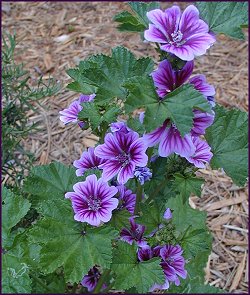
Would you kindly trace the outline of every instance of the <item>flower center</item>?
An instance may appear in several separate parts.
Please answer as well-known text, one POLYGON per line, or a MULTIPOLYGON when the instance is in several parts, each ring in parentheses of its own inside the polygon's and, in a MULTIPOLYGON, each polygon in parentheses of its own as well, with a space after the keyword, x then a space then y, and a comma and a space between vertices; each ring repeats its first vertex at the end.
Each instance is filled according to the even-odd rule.
POLYGON ((124 152, 120 154, 115 158, 120 162, 118 163, 121 163, 123 167, 127 165, 130 161, 130 155, 129 155, 124 152))
POLYGON ((137 242, 141 237, 142 235, 140 227, 139 227, 136 229, 135 230, 132 234, 132 235, 137 242))
POLYGON ((174 260, 172 257, 168 257, 166 260, 166 262, 168 262, 171 266, 173 264, 174 260))
POLYGON ((97 211, 101 206, 100 207, 101 203, 101 200, 94 196, 91 196, 88 200, 87 202, 90 210, 95 211, 97 211))
POLYGON ((177 46, 177 47, 183 45, 186 41, 187 40, 182 40, 183 35, 180 30, 176 31, 173 31, 175 32, 171 34, 172 40, 173 41, 170 41, 171 46, 173 44, 177 46))

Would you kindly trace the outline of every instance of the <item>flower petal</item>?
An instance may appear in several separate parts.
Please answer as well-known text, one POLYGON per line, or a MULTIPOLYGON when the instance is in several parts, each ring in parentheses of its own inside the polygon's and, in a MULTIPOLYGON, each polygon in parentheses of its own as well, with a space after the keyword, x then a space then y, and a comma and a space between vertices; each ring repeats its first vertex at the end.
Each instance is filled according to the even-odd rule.
POLYGON ((188 61, 181 70, 175 72, 176 77, 175 81, 176 85, 176 88, 180 86, 186 82, 191 75, 193 71, 194 65, 193 61, 188 61))
POLYGON ((151 73, 152 79, 153 77, 154 84, 158 89, 158 91, 160 90, 160 94, 159 91, 158 93, 161 96, 159 97, 163 97, 170 92, 174 90, 174 86, 176 82, 175 79, 175 74, 172 68, 171 63, 167 60, 163 60, 159 65, 157 70, 156 70, 151 73))
POLYGON ((109 133, 105 136, 104 141, 106 143, 97 146, 94 152, 96 156, 100 158, 105 159, 115 158, 121 152, 121 148, 120 148, 116 138, 113 133, 109 133))
POLYGON ((100 169, 103 169, 102 176, 103 180, 106 181, 110 180, 111 179, 120 171, 122 167, 121 163, 118 162, 120 161, 114 160, 109 160, 99 166, 100 169))
POLYGON ((163 135, 165 130, 166 130, 166 126, 164 125, 147 134, 143 135, 143 140, 146 146, 148 147, 152 147, 159 143, 163 135))
POLYGON ((117 176, 117 180, 119 184, 125 184, 129 179, 134 177, 134 173, 133 173, 135 168, 135 164, 132 162, 131 162, 126 165, 127 166, 122 167, 117 176))
POLYGON ((164 43, 168 42, 165 36, 155 25, 149 24, 149 29, 147 30, 145 30, 144 35, 145 40, 153 42, 164 43))
POLYGON ((188 134, 183 137, 182 138, 178 130, 175 130, 175 128, 171 126, 171 127, 165 130, 163 136, 162 134, 161 140, 159 146, 159 155, 162 157, 166 157, 173 153, 179 154, 181 156, 189 156, 193 154, 195 150, 195 147, 191 139, 191 136, 188 134))
POLYGON ((196 90, 197 90, 203 94, 203 95, 207 97, 208 96, 214 96, 215 94, 215 88, 211 85, 207 83, 206 82, 206 77, 203 75, 197 75, 193 77, 189 80, 189 83, 193 84, 196 90))

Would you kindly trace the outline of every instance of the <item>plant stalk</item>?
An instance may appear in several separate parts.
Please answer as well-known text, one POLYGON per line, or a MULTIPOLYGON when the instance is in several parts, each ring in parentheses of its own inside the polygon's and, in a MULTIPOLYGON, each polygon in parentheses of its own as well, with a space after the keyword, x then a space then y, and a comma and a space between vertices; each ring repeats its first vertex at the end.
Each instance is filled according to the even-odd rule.
POLYGON ((135 215, 138 214, 140 206, 140 203, 142 200, 143 187, 141 186, 139 182, 137 184, 136 200, 135 211, 135 215))
POLYGON ((40 279, 34 275, 30 272, 29 275, 33 280, 37 282, 40 286, 50 293, 53 293, 45 283, 40 279))

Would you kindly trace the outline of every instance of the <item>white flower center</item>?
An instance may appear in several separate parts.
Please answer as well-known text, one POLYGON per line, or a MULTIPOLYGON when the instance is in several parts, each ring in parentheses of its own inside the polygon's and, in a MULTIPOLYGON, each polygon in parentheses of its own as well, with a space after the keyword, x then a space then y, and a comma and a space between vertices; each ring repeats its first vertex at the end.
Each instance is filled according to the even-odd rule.
POLYGON ((130 161, 130 155, 125 153, 124 151, 123 153, 118 155, 116 158, 119 162, 120 163, 121 163, 123 167, 127 165, 130 161))
POLYGON ((90 210, 95 211, 97 211, 100 207, 101 209, 101 200, 98 198, 94 196, 90 196, 90 197, 87 202, 90 210))
POLYGON ((182 40, 183 35, 180 30, 176 31, 173 31, 175 32, 171 34, 172 40, 173 41, 168 42, 172 45, 173 44, 177 46, 178 47, 182 45, 186 42, 186 40, 182 40))

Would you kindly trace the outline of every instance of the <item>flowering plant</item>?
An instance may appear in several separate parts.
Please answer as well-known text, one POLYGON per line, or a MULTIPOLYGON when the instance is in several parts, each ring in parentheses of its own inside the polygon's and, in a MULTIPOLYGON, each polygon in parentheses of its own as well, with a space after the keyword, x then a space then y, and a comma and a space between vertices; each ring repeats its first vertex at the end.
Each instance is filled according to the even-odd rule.
POLYGON ((206 213, 190 208, 188 200, 191 193, 200 196, 203 179, 196 177, 196 171, 210 164, 214 168, 223 168, 236 184, 245 185, 247 175, 247 114, 238 110, 226 110, 215 102, 215 89, 202 73, 194 76, 195 58, 204 54, 216 41, 216 33, 223 33, 242 39, 240 27, 245 21, 243 17, 228 28, 226 21, 232 9, 245 9, 245 4, 240 2, 228 3, 203 2, 188 6, 182 13, 177 5, 161 11, 158 3, 147 3, 131 2, 133 14, 126 11, 114 17, 120 30, 142 32, 146 42, 154 44, 160 58, 156 66, 150 57, 137 59, 129 50, 123 47, 113 48, 111 56, 98 54, 80 62, 77 68, 67 70, 74 81, 68 85, 69 89, 79 93, 78 98, 60 113, 60 120, 66 124, 78 124, 81 129, 90 129, 100 138, 95 147, 90 147, 69 167, 59 163, 34 167, 24 184, 24 191, 29 194, 31 203, 13 196, 12 203, 7 202, 10 191, 4 190, 4 204, 7 214, 14 208, 21 208, 14 221, 5 225, 4 248, 9 251, 5 256, 6 272, 10 271, 9 263, 19 265, 19 273, 15 270, 16 277, 23 280, 21 293, 31 289, 31 279, 45 292, 65 292, 65 283, 72 293, 106 293, 113 289, 123 292, 144 293, 160 290, 169 293, 221 293, 220 289, 204 284, 204 268, 211 250, 211 237, 206 225, 206 213), (20 233, 11 230, 28 211, 31 205, 37 213, 34 225, 20 233), (224 27, 211 12, 220 8, 224 15, 224 27), (41 273, 40 278, 34 278, 30 268, 38 268, 41 273), (43 282, 53 281, 54 285, 43 282))

